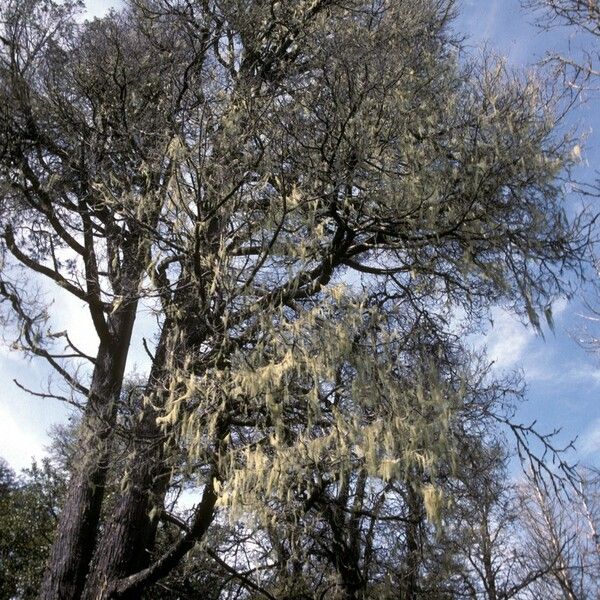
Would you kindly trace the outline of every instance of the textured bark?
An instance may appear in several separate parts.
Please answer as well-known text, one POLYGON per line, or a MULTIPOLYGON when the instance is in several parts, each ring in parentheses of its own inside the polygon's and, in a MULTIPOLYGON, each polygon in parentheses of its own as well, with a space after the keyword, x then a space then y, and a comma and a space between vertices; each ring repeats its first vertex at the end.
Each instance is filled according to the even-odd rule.
POLYGON ((192 524, 187 533, 183 536, 163 555, 147 568, 119 581, 108 582, 105 588, 100 590, 94 600, 117 600, 139 598, 144 590, 161 579, 171 571, 204 535, 213 521, 215 505, 217 500, 217 495, 214 488, 214 478, 210 476, 204 490, 202 498, 196 510, 192 524))
MULTIPOLYGON (((81 597, 86 600, 97 600, 106 597, 103 590, 109 589, 112 583, 147 567, 149 563, 150 554, 155 542, 157 518, 150 518, 151 505, 157 502, 161 502, 162 498, 153 499, 153 494, 164 496, 166 485, 159 480, 157 488, 153 473, 156 469, 146 458, 142 457, 143 464, 141 469, 134 473, 134 479, 129 483, 127 492, 120 499, 107 529, 96 552, 85 588, 81 597)), ((137 596, 125 595, 122 598, 134 598, 137 596)))
POLYGON ((493 552, 493 543, 489 528, 490 520, 490 515, 485 507, 484 518, 481 527, 482 538, 481 543, 482 558, 485 577, 484 584, 487 596, 487 600, 498 600, 498 593, 496 583, 496 572, 494 568, 492 552, 493 552))
MULTIPOLYGON (((164 464, 164 435, 156 421, 156 410, 148 404, 143 410, 143 416, 134 434, 134 451, 128 466, 127 485, 109 519, 92 561, 90 572, 82 597, 86 600, 96 600, 103 597, 103 590, 110 588, 109 584, 130 575, 147 567, 154 547, 160 511, 153 518, 150 513, 154 507, 162 509, 169 481, 169 474, 164 464)), ((148 383, 147 394, 157 387, 164 372, 166 353, 166 328, 164 328, 156 353, 148 383)), ((155 396, 154 401, 160 405, 155 396)))
POLYGON ((416 600, 419 596, 419 569, 421 561, 420 528, 423 518, 423 512, 422 501, 417 491, 409 484, 407 492, 407 498, 409 519, 406 524, 406 547, 407 551, 404 582, 405 593, 403 597, 407 600, 416 600))
POLYGON ((332 533, 332 545, 331 558, 340 580, 340 590, 344 600, 358 600, 363 597, 365 585, 360 566, 360 535, 359 520, 357 512, 361 510, 363 489, 361 489, 364 484, 360 475, 353 506, 347 518, 346 513, 350 497, 350 476, 346 472, 341 479, 339 492, 335 500, 330 500, 324 510, 332 533))
POLYGON ((112 432, 116 417, 117 402, 121 389, 137 306, 137 302, 133 302, 112 315, 109 324, 111 331, 110 339, 102 341, 100 345, 82 425, 82 432, 79 442, 77 468, 73 475, 57 529, 57 535, 53 545, 39 596, 40 600, 79 600, 94 547, 104 494, 109 461, 112 432))

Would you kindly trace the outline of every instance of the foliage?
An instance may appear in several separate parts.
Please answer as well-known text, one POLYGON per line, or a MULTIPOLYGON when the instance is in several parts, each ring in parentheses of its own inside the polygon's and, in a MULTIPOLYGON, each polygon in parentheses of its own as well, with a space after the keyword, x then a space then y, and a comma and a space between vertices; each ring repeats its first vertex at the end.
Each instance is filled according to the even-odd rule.
POLYGON ((0 597, 4 600, 15 598, 30 599, 37 597, 43 569, 52 543, 60 501, 64 493, 65 479, 64 473, 49 461, 45 460, 39 465, 35 463, 18 478, 4 461, 0 465, 0 597))
POLYGON ((71 388, 68 395, 47 391, 82 408, 72 472, 41 598, 136 598, 178 568, 199 541, 216 546, 205 553, 240 585, 265 593, 248 575, 258 571, 277 596, 321 594, 351 598, 403 589, 407 597, 439 591, 434 569, 453 560, 453 552, 436 554, 434 540, 482 459, 491 462, 519 386, 492 380, 484 361, 466 350, 460 336, 474 330, 492 305, 503 302, 539 330, 541 313, 551 322, 551 299, 569 292, 585 261, 590 224, 565 217, 560 179, 574 161, 573 140, 556 132, 559 101, 537 77, 513 74, 499 61, 466 62, 449 31, 454 4, 451 0, 375 1, 136 0, 103 19, 77 24, 77 3, 1 0, 0 97, 0 209, 3 213, 0 289, 17 348, 47 361, 71 388), (49 330, 50 311, 26 283, 25 273, 36 273, 85 302, 100 341, 96 357, 83 354, 65 333, 49 330), (134 321, 144 302, 157 314, 158 330, 147 381, 122 388, 134 321), (168 495, 178 485, 195 486, 198 502, 184 518, 169 510, 168 495), (257 549, 242 575, 226 560, 249 545, 257 549), (390 551, 382 540, 390 530, 400 542, 390 551), (161 535, 173 542, 161 548, 161 535))

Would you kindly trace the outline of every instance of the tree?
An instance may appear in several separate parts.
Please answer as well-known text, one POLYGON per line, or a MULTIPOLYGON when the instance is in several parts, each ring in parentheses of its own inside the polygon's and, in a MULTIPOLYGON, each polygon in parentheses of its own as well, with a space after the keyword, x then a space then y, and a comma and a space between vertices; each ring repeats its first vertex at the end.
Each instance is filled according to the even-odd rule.
POLYGON ((0 598, 7 600, 14 598, 26 600, 36 598, 42 575, 54 534, 59 505, 64 488, 64 474, 58 466, 47 460, 40 465, 34 464, 18 478, 4 461, 0 462, 0 598))
POLYGON ((599 592, 598 581, 600 562, 597 530, 598 522, 597 502, 598 498, 597 479, 592 471, 583 470, 580 474, 580 487, 578 491, 573 491, 568 495, 545 485, 538 479, 534 477, 521 489, 522 505, 524 509, 522 519, 529 542, 529 549, 532 562, 539 565, 545 565, 546 575, 538 580, 532 590, 534 598, 543 595, 559 597, 568 600, 585 600, 597 597, 599 592))
POLYGON ((572 161, 570 140, 557 136, 544 87, 511 74, 491 60, 482 65, 461 65, 448 30, 453 1, 390 2, 138 0, 102 20, 76 25, 76 3, 4 0, 2 8, 0 179, 4 220, 0 291, 16 319, 18 344, 27 352, 45 359, 65 378, 84 407, 75 465, 41 595, 45 598, 136 597, 175 568, 214 523, 216 509, 231 515, 252 514, 263 523, 270 501, 291 503, 291 496, 314 493, 314 463, 355 487, 362 476, 388 483, 417 468, 413 486, 415 510, 436 518, 442 496, 434 474, 457 453, 453 428, 463 422, 465 395, 460 372, 452 371, 449 321, 459 308, 471 324, 494 302, 507 302, 536 325, 554 295, 568 290, 569 270, 581 268, 587 240, 583 222, 566 220, 556 176, 572 161), (131 406, 135 428, 119 494, 97 540, 133 322, 144 297, 152 301, 161 327, 142 397, 131 406), (22 271, 41 274, 86 303, 101 343, 95 357, 84 356, 65 335, 45 331, 48 314, 23 283, 22 271), (153 556, 169 484, 180 475, 195 476, 203 495, 178 538, 160 557, 153 556), (79 379, 65 361, 87 360, 93 367, 79 379))
POLYGON ((598 66, 599 50, 593 45, 600 34, 600 8, 596 0, 525 0, 524 5, 529 8, 540 12, 541 16, 539 23, 546 28, 557 26, 566 26, 574 29, 592 41, 592 46, 588 49, 577 48, 582 52, 582 57, 553 54, 549 58, 559 65, 566 71, 569 83, 578 86, 582 82, 594 85, 600 73, 598 66))
POLYGON ((465 500, 458 507, 458 525, 453 529, 457 551, 457 569, 467 597, 494 600, 528 597, 533 587, 553 569, 556 558, 552 556, 549 561, 535 561, 530 554, 537 541, 535 536, 529 537, 523 534, 524 524, 522 513, 523 496, 519 495, 515 486, 510 481, 506 473, 508 461, 503 446, 497 445, 489 457, 490 464, 481 470, 478 478, 471 480, 465 500))
MULTIPOLYGON (((85 357, 66 337, 67 351, 53 351, 39 333, 46 316, 42 309, 30 308, 19 284, 3 279, 0 289, 20 321, 19 345, 26 351, 48 360, 75 392, 87 398, 79 446, 78 471, 73 476, 62 518, 46 586, 49 596, 65 593, 78 595, 93 547, 102 503, 109 448, 141 284, 149 259, 149 238, 145 231, 156 223, 169 171, 168 146, 185 108, 174 102, 167 108, 156 93, 168 89, 169 68, 183 72, 186 66, 170 53, 149 53, 141 31, 119 38, 118 19, 91 24, 78 36, 73 18, 78 2, 2 2, 2 131, 4 250, 28 269, 45 276, 87 304, 100 341, 97 357, 85 357), (63 363, 64 359, 87 359, 94 365, 89 385, 83 385, 63 363)), ((164 96, 177 99, 178 90, 164 96)), ((180 85, 175 74, 170 85, 180 85)))

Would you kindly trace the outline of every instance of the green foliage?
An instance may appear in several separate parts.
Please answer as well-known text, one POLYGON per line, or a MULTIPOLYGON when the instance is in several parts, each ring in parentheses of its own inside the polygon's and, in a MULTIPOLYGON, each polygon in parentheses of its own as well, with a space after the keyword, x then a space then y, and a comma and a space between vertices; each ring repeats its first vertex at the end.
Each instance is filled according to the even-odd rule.
POLYGON ((48 460, 44 460, 40 465, 34 462, 31 468, 23 471, 22 475, 16 476, 5 462, 0 463, 0 598, 7 600, 15 599, 24 600, 36 598, 45 565, 54 536, 60 501, 64 494, 65 474, 48 460))

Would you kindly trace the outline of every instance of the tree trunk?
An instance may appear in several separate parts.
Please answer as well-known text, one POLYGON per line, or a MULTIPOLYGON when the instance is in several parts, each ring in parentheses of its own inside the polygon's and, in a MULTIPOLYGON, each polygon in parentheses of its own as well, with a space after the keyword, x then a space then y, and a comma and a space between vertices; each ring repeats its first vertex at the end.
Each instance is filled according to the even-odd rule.
POLYGON ((489 529, 490 521, 490 517, 486 506, 481 527, 481 534, 482 560, 484 568, 485 579, 484 584, 487 596, 487 600, 498 600, 498 595, 497 591, 495 570, 493 564, 493 544, 489 529))
POLYGON ((118 399, 121 391, 130 341, 138 303, 133 301, 109 317, 110 339, 101 341, 92 378, 89 397, 83 417, 82 430, 78 444, 78 455, 65 502, 60 517, 55 538, 39 596, 40 600, 80 600, 89 564, 94 549, 104 494, 109 461, 112 432, 115 424, 118 399))
POLYGON ((417 600, 419 593, 419 568, 421 560, 420 539, 420 534, 419 530, 423 518, 422 501, 417 491, 409 484, 407 492, 408 514, 409 518, 406 524, 406 545, 407 555, 406 559, 405 584, 404 582, 406 600, 417 600))
MULTIPOLYGON (((106 590, 112 587, 108 584, 137 572, 147 567, 154 547, 158 523, 170 477, 163 464, 165 435, 156 423, 157 411, 149 404, 144 407, 141 422, 134 432, 134 452, 128 463, 126 489, 120 496, 95 553, 82 597, 86 600, 98 600, 105 597, 106 590), (159 510, 155 516, 150 516, 154 506, 159 510)), ((168 327, 164 327, 149 378, 146 393, 155 393, 164 375, 166 352, 166 340, 168 327)), ((155 404, 162 404, 155 399, 155 404)))
MULTIPOLYGON (((146 389, 146 395, 153 396, 153 402, 142 408, 142 418, 133 438, 134 452, 128 463, 126 487, 108 521, 92 562, 89 575, 82 596, 82 600, 98 600, 114 597, 118 582, 141 571, 148 567, 155 542, 157 527, 170 479, 168 468, 164 463, 164 444, 167 437, 156 421, 158 412, 165 402, 161 399, 161 389, 169 379, 173 365, 168 364, 169 342, 176 327, 174 322, 168 319, 163 325, 161 336, 154 358, 146 389), (158 508, 158 514, 151 516, 153 507, 158 508)), ((185 314, 191 322, 178 326, 186 332, 186 348, 197 349, 205 341, 207 329, 200 325, 194 315, 200 314, 204 307, 186 306, 185 314)), ((124 592, 119 597, 131 599, 139 598, 139 586, 132 592, 124 592)), ((189 283, 189 279, 184 275, 179 282, 177 296, 189 283)), ((183 357, 175 357, 176 362, 183 357)))
MULTIPOLYGON (((105 595, 114 582, 146 568, 149 564, 152 550, 154 546, 159 515, 151 516, 150 512, 153 505, 162 506, 167 486, 168 477, 163 473, 157 473, 157 467, 162 467, 162 461, 154 462, 162 456, 161 450, 157 452, 149 451, 147 456, 140 456, 141 467, 132 473, 132 479, 128 484, 127 490, 120 498, 95 554, 85 588, 81 597, 84 600, 99 600, 110 597, 105 595)), ((124 599, 139 597, 125 595, 124 599)), ((162 436, 154 443, 161 444, 162 436)))
POLYGON ((191 526, 188 531, 159 558, 148 567, 123 579, 110 581, 94 600, 107 600, 139 599, 144 591, 165 576, 175 568, 191 548, 202 539, 213 520, 217 494, 214 487, 214 481, 218 473, 214 468, 204 488, 202 498, 195 511, 191 526))
MULTIPOLYGON (((350 510, 350 518, 346 518, 351 489, 350 475, 346 472, 340 479, 340 487, 336 500, 330 500, 326 510, 326 515, 332 534, 332 549, 331 556, 340 581, 340 590, 344 600, 357 600, 363 597, 365 583, 362 578, 362 574, 359 563, 360 559, 360 539, 352 539, 353 535, 359 536, 358 524, 354 522, 356 515, 350 510)), ((362 499, 354 499, 358 510, 358 502, 362 503, 362 499)), ((363 485, 359 482, 359 488, 363 485)), ((358 479, 362 479, 361 474, 358 479)))

